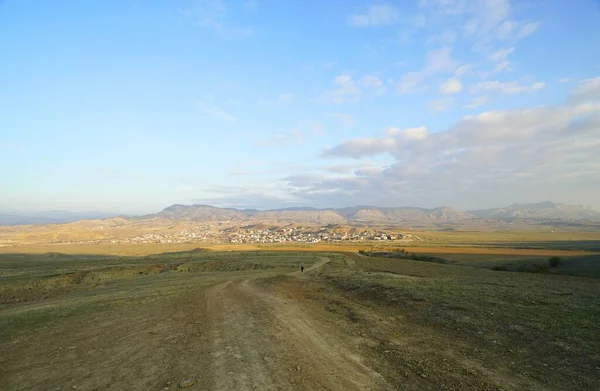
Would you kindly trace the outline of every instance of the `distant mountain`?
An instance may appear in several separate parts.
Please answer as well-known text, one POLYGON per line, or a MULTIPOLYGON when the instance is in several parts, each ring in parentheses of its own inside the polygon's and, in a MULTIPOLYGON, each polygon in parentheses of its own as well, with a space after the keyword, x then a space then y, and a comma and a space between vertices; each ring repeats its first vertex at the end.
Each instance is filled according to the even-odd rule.
POLYGON ((440 207, 431 209, 412 207, 379 207, 363 205, 354 207, 318 209, 307 207, 299 207, 261 211, 253 210, 241 210, 230 208, 221 208, 205 205, 173 205, 154 215, 143 216, 139 219, 158 218, 175 219, 197 221, 246 221, 250 223, 265 222, 281 222, 316 225, 352 223, 361 224, 444 223, 449 224, 478 219, 513 220, 563 220, 567 221, 584 220, 600 221, 600 213, 588 208, 549 202, 543 202, 534 204, 515 204, 505 208, 478 210, 463 212, 447 207, 440 207))
POLYGON ((343 223, 347 221, 339 214, 329 210, 319 210, 313 209, 301 210, 303 209, 292 210, 286 209, 288 210, 275 210, 259 212, 251 216, 252 220, 263 221, 268 221, 283 222, 303 224, 315 224, 322 225, 343 223))
POLYGON ((241 220, 245 220, 254 211, 242 211, 231 208, 222 208, 206 205, 190 205, 192 206, 176 204, 171 206, 156 214, 143 216, 140 218, 161 218, 187 220, 198 221, 218 221, 241 220))
POLYGON ((38 224, 42 224, 59 223, 56 220, 47 218, 31 216, 26 216, 15 214, 0 214, 0 225, 21 225, 38 224))
POLYGON ((412 207, 384 207, 362 206, 337 209, 332 209, 350 221, 370 223, 384 223, 426 221, 452 221, 469 219, 473 217, 465 213, 449 208, 443 207, 431 209, 412 207))
POLYGON ((431 209, 427 209, 410 207, 401 207, 397 208, 382 208, 384 210, 388 209, 385 214, 394 220, 419 221, 423 220, 428 221, 454 221, 471 219, 473 217, 466 213, 447 207, 440 207, 431 209))
POLYGON ((600 213, 592 209, 581 206, 577 206, 550 202, 539 202, 541 203, 521 204, 516 204, 503 208, 499 208, 480 210, 475 210, 466 212, 478 218, 495 219, 528 219, 551 220, 590 220, 595 221, 600 220, 600 213))
POLYGON ((103 219, 116 216, 116 214, 101 212, 74 212, 58 210, 53 210, 51 211, 29 212, 20 212, 4 213, 0 214, 0 225, 15 225, 50 224, 66 223, 83 220, 98 219, 103 219))
MULTIPOLYGON (((208 205, 172 205, 155 214, 133 217, 126 219, 136 221, 158 219, 204 222, 237 222, 247 224, 274 223, 292 223, 310 225, 351 224, 362 225, 399 224, 431 226, 441 226, 461 224, 465 222, 481 220, 513 221, 517 220, 538 223, 550 221, 562 221, 568 223, 578 221, 600 221, 600 212, 585 207, 549 202, 527 204, 514 204, 507 207, 469 211, 465 212, 446 207, 428 209, 415 207, 380 207, 364 205, 352 207, 319 209, 308 207, 298 207, 261 211, 250 209, 221 208, 208 205)), ((0 214, 0 225, 53 224, 114 217, 113 214, 98 212, 81 213, 64 211, 49 211, 33 213, 8 213, 0 214)))

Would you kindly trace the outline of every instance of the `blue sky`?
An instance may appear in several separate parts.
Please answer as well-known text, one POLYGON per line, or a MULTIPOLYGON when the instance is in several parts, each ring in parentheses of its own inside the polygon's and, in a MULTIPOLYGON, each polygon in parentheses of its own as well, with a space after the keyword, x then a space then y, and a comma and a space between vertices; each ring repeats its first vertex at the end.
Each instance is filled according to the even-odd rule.
POLYGON ((4 0, 0 12, 0 210, 91 210, 131 213, 155 212, 173 203, 208 203, 220 206, 267 208, 293 206, 338 207, 360 204, 435 207, 479 208, 548 200, 600 207, 600 2, 590 0, 564 1, 455 0, 375 1, 164 0, 42 1, 4 0))

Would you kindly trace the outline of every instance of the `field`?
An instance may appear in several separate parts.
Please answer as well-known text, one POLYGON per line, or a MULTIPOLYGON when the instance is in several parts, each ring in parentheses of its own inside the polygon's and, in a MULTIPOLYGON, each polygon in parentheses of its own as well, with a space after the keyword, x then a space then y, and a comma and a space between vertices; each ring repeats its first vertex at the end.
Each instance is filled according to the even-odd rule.
POLYGON ((190 390, 398 390, 596 390, 600 380, 600 281, 598 277, 598 242, 548 240, 547 236, 520 242, 510 236, 502 240, 445 241, 436 233, 427 242, 402 247, 413 253, 443 259, 443 263, 358 255, 357 250, 392 251, 399 243, 372 245, 213 245, 202 249, 192 244, 132 246, 34 246, 1 250, 0 268, 0 390, 173 390, 188 385, 190 390), (544 273, 516 272, 522 263, 545 263, 550 256, 561 256, 563 264, 544 273), (501 264, 514 271, 490 270, 501 264))

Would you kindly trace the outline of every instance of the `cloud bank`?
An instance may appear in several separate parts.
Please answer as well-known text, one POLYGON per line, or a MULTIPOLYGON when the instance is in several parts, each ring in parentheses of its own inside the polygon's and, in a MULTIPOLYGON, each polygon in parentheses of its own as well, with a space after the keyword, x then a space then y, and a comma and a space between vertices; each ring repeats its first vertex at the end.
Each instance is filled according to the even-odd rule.
POLYGON ((321 156, 327 158, 343 158, 363 161, 383 154, 394 159, 392 164, 369 170, 355 170, 352 174, 311 176, 301 182, 289 180, 295 196, 310 204, 405 204, 426 205, 430 198, 436 204, 443 200, 452 205, 474 207, 473 203, 487 205, 506 199, 520 201, 537 200, 537 196, 569 202, 580 199, 596 205, 600 193, 600 96, 600 78, 585 80, 575 87, 563 105, 542 106, 510 111, 490 111, 466 117, 443 131, 430 133, 423 127, 406 129, 388 128, 378 136, 350 139, 323 151, 321 156))

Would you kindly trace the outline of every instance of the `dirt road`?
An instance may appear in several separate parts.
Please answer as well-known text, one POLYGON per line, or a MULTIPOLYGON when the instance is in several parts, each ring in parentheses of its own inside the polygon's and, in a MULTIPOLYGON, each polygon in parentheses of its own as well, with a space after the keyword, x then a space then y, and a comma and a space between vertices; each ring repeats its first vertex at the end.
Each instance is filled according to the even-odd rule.
MULTIPOLYGON (((213 359, 211 364, 212 390, 277 390, 281 389, 376 390, 393 389, 379 374, 364 364, 362 359, 351 347, 349 336, 295 303, 260 287, 253 280, 227 281, 210 288, 206 293, 206 299, 213 359)), ((305 271, 307 274, 329 262, 323 258, 305 271)), ((291 274, 302 277, 295 272, 291 274)))

